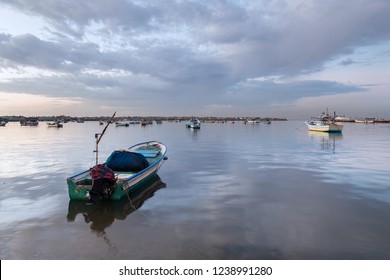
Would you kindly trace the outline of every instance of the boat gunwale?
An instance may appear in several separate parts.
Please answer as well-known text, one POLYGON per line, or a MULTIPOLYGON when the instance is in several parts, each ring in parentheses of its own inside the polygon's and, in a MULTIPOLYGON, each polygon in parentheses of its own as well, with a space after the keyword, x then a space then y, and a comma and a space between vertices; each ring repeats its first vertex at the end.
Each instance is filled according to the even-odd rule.
POLYGON ((133 174, 129 177, 123 180, 123 182, 127 182, 141 175, 161 162, 164 158, 167 151, 167 149, 165 145, 160 142, 156 141, 146 141, 148 142, 144 142, 131 146, 133 147, 128 148, 129 150, 136 147, 137 146, 143 146, 144 144, 155 143, 156 143, 163 147, 161 147, 161 157, 155 162, 144 169, 138 172, 133 174))

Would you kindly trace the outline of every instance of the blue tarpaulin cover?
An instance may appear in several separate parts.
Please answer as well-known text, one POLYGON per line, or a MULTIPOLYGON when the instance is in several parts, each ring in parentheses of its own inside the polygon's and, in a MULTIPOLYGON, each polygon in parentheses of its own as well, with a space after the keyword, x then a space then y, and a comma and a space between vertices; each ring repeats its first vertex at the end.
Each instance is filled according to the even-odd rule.
POLYGON ((109 157, 106 162, 106 165, 110 168, 115 171, 121 171, 138 172, 144 169, 149 166, 149 163, 143 154, 131 152, 123 150, 117 150, 119 151, 114 151, 109 157))

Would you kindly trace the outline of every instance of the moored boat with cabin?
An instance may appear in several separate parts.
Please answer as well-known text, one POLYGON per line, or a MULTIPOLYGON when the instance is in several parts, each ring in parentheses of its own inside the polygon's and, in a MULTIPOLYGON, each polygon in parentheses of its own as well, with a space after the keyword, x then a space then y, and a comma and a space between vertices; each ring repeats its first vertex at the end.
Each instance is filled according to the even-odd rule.
POLYGON ((305 121, 305 123, 310 131, 315 131, 333 133, 341 133, 344 125, 338 124, 334 121, 334 117, 331 116, 327 113, 322 113, 320 117, 318 118, 312 118, 311 120, 305 121))

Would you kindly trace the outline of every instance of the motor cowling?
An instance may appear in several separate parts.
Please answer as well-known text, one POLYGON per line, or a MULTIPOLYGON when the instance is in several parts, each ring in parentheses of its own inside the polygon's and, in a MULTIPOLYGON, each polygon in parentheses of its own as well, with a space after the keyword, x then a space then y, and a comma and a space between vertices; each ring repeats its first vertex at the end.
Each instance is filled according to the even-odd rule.
POLYGON ((90 174, 92 181, 92 188, 88 195, 86 195, 86 200, 91 202, 95 202, 99 201, 103 197, 109 197, 113 190, 116 182, 116 178, 114 172, 110 168, 103 164, 97 164, 90 169, 90 174))

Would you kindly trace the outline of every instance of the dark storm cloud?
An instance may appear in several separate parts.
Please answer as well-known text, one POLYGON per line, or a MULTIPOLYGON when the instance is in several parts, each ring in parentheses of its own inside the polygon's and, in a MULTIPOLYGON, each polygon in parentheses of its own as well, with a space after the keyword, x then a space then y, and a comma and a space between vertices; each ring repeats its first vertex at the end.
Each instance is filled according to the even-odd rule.
MULTIPOLYGON (((390 6, 388 1, 357 0, 337 1, 230 1, 226 0, 206 1, 175 1, 171 0, 141 1, 107 0, 91 1, 60 0, 56 1, 5 0, 0 4, 24 13, 41 18, 47 22, 50 38, 29 34, 18 35, 0 34, 0 67, 17 68, 24 66, 33 66, 40 70, 54 71, 57 75, 27 80, 11 84, 1 83, 0 90, 23 92, 22 84, 35 84, 27 90, 31 92, 60 95, 78 94, 85 97, 96 94, 103 88, 117 98, 154 95, 166 98, 186 97, 200 104, 217 101, 225 104, 234 95, 254 101, 281 102, 292 101, 303 97, 359 91, 363 89, 331 81, 304 81, 293 84, 282 84, 271 82, 246 82, 262 76, 277 75, 283 78, 321 70, 327 61, 348 54, 352 55, 355 47, 379 43, 390 39, 390 6), (122 71, 129 76, 101 76, 98 71, 122 71), (53 85, 52 89, 39 88, 39 79, 45 84, 53 85), (64 80, 71 84, 68 89, 64 88, 64 80), (85 73, 92 70, 97 73, 85 73), (55 91, 56 82, 59 86, 55 91)), ((340 63, 344 65, 352 64, 354 60, 350 58, 340 63)))
POLYGON ((3 34, 0 38, 0 48, 1 58, 7 62, 6 65, 10 67, 15 66, 33 66, 44 69, 60 69, 63 62, 69 59, 69 53, 57 43, 53 43, 42 40, 34 36, 29 34, 17 36, 12 36, 3 34))
POLYGON ((33 35, 29 34, 14 36, 7 34, 0 34, 0 51, 3 66, 11 67, 28 66, 36 67, 45 70, 53 70, 61 72, 73 72, 88 69, 106 70, 116 68, 127 69, 129 65, 133 65, 130 61, 129 57, 130 52, 126 51, 122 52, 101 52, 98 45, 90 42, 80 42, 74 41, 64 38, 55 42, 47 41, 41 39, 33 35))

